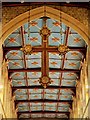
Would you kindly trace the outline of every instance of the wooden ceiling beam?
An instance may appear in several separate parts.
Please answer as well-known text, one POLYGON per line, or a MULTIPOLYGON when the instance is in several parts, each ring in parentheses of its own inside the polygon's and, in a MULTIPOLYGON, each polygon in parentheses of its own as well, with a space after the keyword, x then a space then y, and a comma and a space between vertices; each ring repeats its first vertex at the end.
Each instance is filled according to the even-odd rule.
POLYGON ((32 68, 34 69, 30 68, 28 69, 10 69, 7 71, 12 73, 13 72, 41 72, 41 68, 32 68))
MULTIPOLYGON (((19 89, 33 89, 37 88, 40 89, 44 89, 42 86, 40 85, 36 86, 22 86, 14 87, 13 85, 12 89, 14 90, 19 89)), ((72 89, 73 90, 77 88, 73 86, 47 86, 47 88, 44 88, 47 89, 72 89)))
MULTIPOLYGON (((25 45, 24 32, 24 30, 23 25, 22 27, 21 25, 21 30, 22 42, 22 46, 26 46, 25 45)), ((24 68, 27 69, 26 58, 25 54, 23 54, 24 64, 24 68)), ((27 87, 28 85, 27 72, 25 72, 26 82, 27 87)), ((29 99, 29 90, 27 89, 28 101, 29 99)), ((29 110, 30 108, 30 104, 28 102, 29 110)))
POLYGON ((61 103, 69 103, 70 104, 74 101, 72 100, 55 100, 43 99, 45 100, 41 99, 37 99, 35 100, 15 100, 15 103, 20 103, 18 102, 23 103, 24 102, 25 103, 29 103, 27 102, 33 103, 37 102, 44 103, 42 102, 46 103, 50 103, 48 102, 54 103, 58 103, 56 102, 61 103))
MULTIPOLYGON (((12 73, 13 72, 41 72, 41 68, 29 68, 25 69, 10 69, 7 71, 12 73)), ((78 72, 79 74, 80 70, 76 69, 78 70, 70 69, 58 69, 54 68, 53 70, 53 68, 49 68, 49 72, 78 72)))
POLYGON ((30 114, 43 113, 48 113, 53 114, 53 113, 66 114, 70 114, 70 112, 63 112, 59 111, 61 112, 57 111, 59 112, 53 111, 30 111, 32 112, 28 111, 20 111, 16 113, 19 114, 30 114))
MULTIPOLYGON (((22 46, 18 46, 16 47, 3 47, 3 50, 6 51, 17 50, 21 50, 19 49, 23 47, 22 46)), ((73 50, 80 51, 85 51, 86 49, 86 47, 71 47, 69 46, 67 47, 71 50, 69 51, 75 51, 73 50)), ((58 47, 50 47, 46 48, 47 51, 50 52, 58 52, 58 47)), ((33 52, 39 52, 43 51, 44 48, 40 47, 33 47, 32 50, 33 48, 33 52)))
MULTIPOLYGON (((68 26, 65 31, 66 31, 65 38, 65 45, 67 46, 68 39, 69 31, 70 28, 68 26)), ((63 57, 61 69, 64 69, 65 59, 65 55, 67 54, 64 54, 63 57)), ((60 80, 59 86, 61 86, 62 81, 62 77, 63 75, 61 71, 60 80)), ((60 97, 60 90, 59 88, 58 97, 58 101, 60 97)), ((57 103, 56 111, 58 111, 58 109, 59 103, 57 103)), ((62 31, 62 27, 61 25, 61 29, 62 31)), ((62 38, 61 37, 61 39, 62 39, 62 38)), ((62 42, 62 41, 61 40, 61 42, 62 42)))

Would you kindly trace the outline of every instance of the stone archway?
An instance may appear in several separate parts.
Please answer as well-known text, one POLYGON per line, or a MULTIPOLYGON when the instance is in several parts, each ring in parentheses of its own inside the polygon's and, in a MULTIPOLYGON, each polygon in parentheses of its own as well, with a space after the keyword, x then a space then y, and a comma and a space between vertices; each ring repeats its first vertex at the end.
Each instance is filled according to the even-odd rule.
MULTIPOLYGON (((22 25, 27 22, 28 22, 29 12, 30 11, 26 12, 18 16, 12 20, 4 26, 3 25, 1 40, 2 38, 2 42, 4 42, 4 41, 8 36, 9 35, 22 25)), ((88 45, 89 45, 90 42, 89 41, 88 29, 80 22, 74 18, 69 15, 65 14, 67 13, 61 12, 62 14, 62 18, 61 18, 63 23, 72 28, 76 31, 81 35, 88 45)), ((60 20, 60 10, 57 10, 51 7, 46 6, 46 16, 51 18, 53 19, 60 20)), ((42 7, 36 8, 32 10, 31 11, 30 16, 30 20, 33 20, 44 16, 44 6, 42 7)))

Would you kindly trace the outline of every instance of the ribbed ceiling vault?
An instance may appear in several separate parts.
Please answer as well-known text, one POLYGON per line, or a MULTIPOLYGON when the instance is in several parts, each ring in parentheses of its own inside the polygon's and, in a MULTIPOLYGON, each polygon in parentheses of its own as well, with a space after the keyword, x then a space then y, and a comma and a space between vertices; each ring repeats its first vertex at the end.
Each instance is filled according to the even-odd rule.
POLYGON ((42 29, 44 22, 44 18, 39 18, 41 19, 37 19, 30 22, 30 28, 28 29, 28 23, 24 24, 10 35, 8 37, 5 41, 3 45, 4 57, 5 59, 8 63, 8 76, 11 83, 12 90, 12 94, 15 98, 15 106, 17 110, 18 119, 19 118, 39 118, 43 117, 48 118, 69 118, 70 114, 70 109, 72 109, 73 96, 77 95, 76 94, 76 87, 77 81, 79 81, 80 76, 81 64, 86 56, 86 46, 85 42, 81 36, 75 31, 71 28, 63 23, 59 24, 61 23, 59 21, 53 19, 47 18, 46 23, 47 26, 51 33, 47 41, 47 46, 43 48, 44 42, 40 34, 40 30, 42 29), (49 85, 48 85, 46 89, 43 88, 39 82, 39 78, 42 76, 42 72, 44 74, 45 69, 51 80, 51 84, 49 85), (63 44, 67 45, 70 50, 64 55, 59 55, 58 48, 58 47, 61 43, 61 36, 60 31, 61 25, 62 24, 63 35, 62 36, 62 40, 63 44), (24 55, 24 53, 19 49, 26 45, 31 43, 32 49, 33 47, 31 55, 24 55), (28 40, 28 31, 29 29, 30 31, 30 36, 28 40), (46 63, 43 63, 43 59, 44 61, 46 63))

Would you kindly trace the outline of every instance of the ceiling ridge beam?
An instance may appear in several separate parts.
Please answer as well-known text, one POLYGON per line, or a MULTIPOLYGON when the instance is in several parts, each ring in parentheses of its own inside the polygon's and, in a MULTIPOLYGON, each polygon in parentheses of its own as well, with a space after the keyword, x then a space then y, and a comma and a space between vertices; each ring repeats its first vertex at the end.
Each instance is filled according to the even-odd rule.
POLYGON ((45 100, 41 99, 37 99, 35 100, 15 100, 15 103, 19 103, 20 101, 20 103, 27 102, 32 102, 35 103, 33 102, 37 103, 36 102, 40 103, 38 102, 43 103, 43 102, 47 103, 49 102, 50 103, 57 103, 55 102, 61 103, 59 102, 64 103, 72 103, 74 101, 72 100, 55 100, 43 99, 45 100))
POLYGON ((61 112, 57 111, 59 112, 53 111, 30 111, 32 112, 28 111, 20 111, 16 113, 19 114, 27 114, 40 113, 53 113, 66 114, 70 114, 70 112, 66 111, 68 112, 63 112, 59 111, 61 112))
MULTIPOLYGON (((8 72, 41 72, 41 68, 28 68, 26 69, 9 69, 8 72)), ((74 69, 76 70, 72 69, 59 69, 53 68, 49 68, 49 72, 80 72, 80 70, 78 69, 74 69)))
MULTIPOLYGON (((21 86, 15 87, 13 86, 12 88, 13 90, 18 89, 33 89, 37 88, 40 89, 44 89, 42 86, 40 85, 36 86, 21 86)), ((71 87, 73 86, 47 86, 47 88, 44 88, 47 89, 76 89, 76 87, 75 86, 71 87)))
MULTIPOLYGON (((16 47, 3 47, 3 50, 9 50, 7 51, 14 50, 19 50, 23 47, 22 46, 18 46, 16 47)), ((73 50, 78 50, 78 51, 82 50, 86 50, 86 47, 72 47, 68 46, 68 49, 69 47, 70 51, 73 50)), ((53 52, 57 51, 58 53, 58 47, 48 47, 47 49, 46 47, 47 51, 52 51, 50 52, 54 51, 53 52)), ((41 47, 36 47, 38 46, 34 47, 33 48, 34 53, 35 51, 38 52, 40 51, 41 52, 43 48, 41 47)))

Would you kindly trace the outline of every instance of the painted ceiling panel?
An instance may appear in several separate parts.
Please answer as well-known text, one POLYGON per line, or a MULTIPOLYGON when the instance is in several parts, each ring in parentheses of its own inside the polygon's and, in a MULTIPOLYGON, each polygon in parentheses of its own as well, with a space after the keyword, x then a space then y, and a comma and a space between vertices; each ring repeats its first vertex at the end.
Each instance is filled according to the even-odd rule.
POLYGON ((60 100, 72 100, 72 95, 60 95, 59 101, 60 100))
POLYGON ((31 116, 28 114, 22 114, 18 117, 21 118, 29 118, 31 116))
POLYGON ((69 111, 69 107, 65 107, 67 106, 63 107, 58 107, 58 111, 69 111))
POLYGON ((42 106, 33 106, 35 107, 31 106, 30 109, 32 111, 41 111, 42 110, 42 106))
POLYGON ((35 86, 40 85, 39 80, 40 79, 29 79, 28 82, 29 87, 30 86, 34 86, 35 84, 35 86))
POLYGON ((45 93, 48 94, 48 93, 52 93, 55 94, 53 93, 57 94, 58 93, 58 89, 45 89, 45 93))
POLYGON ((44 109, 47 111, 56 111, 56 107, 49 106, 45 106, 44 109))
POLYGON ((69 34, 69 37, 67 45, 69 46, 76 47, 84 47, 86 45, 84 40, 83 40, 79 34, 69 34))
POLYGON ((15 99, 18 100, 27 100, 28 99, 28 95, 22 95, 24 94, 20 95, 15 95, 15 99))
POLYGON ((26 81, 24 80, 12 80, 12 86, 26 86, 26 81))
POLYGON ((66 69, 76 69, 76 70, 81 68, 81 62, 78 60, 65 60, 64 67, 66 69))
POLYGON ((13 51, 9 51, 6 56, 7 57, 5 58, 10 60, 11 58, 11 60, 14 59, 18 60, 19 59, 23 59, 23 52, 18 50, 11 50, 13 51))
POLYGON ((60 89, 60 94, 69 95, 70 95, 74 92, 70 89, 60 89))
POLYGON ((44 103, 45 106, 52 107, 56 107, 57 103, 49 102, 48 103, 44 103))
POLYGON ((18 110, 19 111, 29 111, 29 106, 22 106, 20 107, 19 105, 18 110))
POLYGON ((13 46, 21 46, 22 45, 21 36, 20 34, 12 34, 5 40, 4 45, 4 46, 8 47, 13 46))
POLYGON ((59 106, 68 107, 71 106, 66 102, 64 103, 58 103, 60 104, 57 106, 61 107, 59 106))
POLYGON ((33 59, 31 60, 27 60, 27 62, 26 60, 27 68, 38 68, 39 67, 40 69, 41 65, 41 59, 33 59))
POLYGON ((49 77, 52 78, 60 78, 61 73, 59 72, 49 72, 49 77))
POLYGON ((48 19, 47 22, 47 24, 46 24, 53 34, 55 31, 56 33, 60 32, 61 26, 62 26, 62 29, 64 33, 66 28, 65 24, 61 23, 59 22, 61 21, 57 21, 52 19, 48 19), (61 25, 61 24, 62 24, 63 25, 61 25))
POLYGON ((49 55, 49 59, 54 59, 58 60, 56 59, 60 60, 62 57, 62 56, 55 52, 53 52, 51 53, 50 51, 49 55))
POLYGON ((61 79, 53 79, 52 77, 50 86, 59 86, 60 80, 61 79))
POLYGON ((75 80, 79 77, 78 76, 76 73, 72 72, 63 72, 62 77, 64 79, 75 80))
POLYGON ((62 42, 64 44, 65 43, 64 38, 64 33, 62 36, 62 40, 64 41, 61 41, 61 36, 57 33, 52 33, 49 38, 49 45, 52 46, 59 46, 62 42))
POLYGON ((56 114, 52 114, 46 113, 48 114, 44 114, 44 117, 49 118, 55 118, 56 116, 56 114))
POLYGON ((33 88, 35 89, 30 89, 28 90, 30 94, 41 94, 43 91, 43 89, 33 88))
POLYGON ((18 103, 18 105, 16 106, 21 107, 21 106, 26 107, 24 106, 28 107, 28 103, 18 103))
POLYGON ((30 78, 36 78, 36 79, 41 77, 41 72, 27 72, 27 77, 30 78))
POLYGON ((59 95, 55 94, 50 93, 52 94, 48 93, 50 94, 45 94, 44 97, 44 99, 52 99, 50 100, 54 99, 52 100, 57 100, 58 96, 59 95))
POLYGON ((62 80, 61 82, 61 86, 75 86, 76 84, 76 80, 62 80))
MULTIPOLYGON (((42 24, 43 20, 41 19, 37 19, 39 20, 34 20, 30 22, 30 26, 29 27, 30 31, 35 33, 40 31, 41 27, 42 29, 42 24)), ((26 34, 28 31, 28 23, 26 23, 25 25, 24 23, 24 29, 26 34)))
POLYGON ((15 72, 11 74, 10 78, 16 80, 21 80, 25 78, 25 72, 15 72))
MULTIPOLYGON (((23 25, 15 31, 10 35, 8 37, 5 41, 3 47, 4 49, 5 59, 8 63, 9 74, 9 78, 11 81, 12 88, 13 90, 13 94, 15 97, 15 103, 17 100, 17 108, 20 115, 18 114, 19 118, 37 118, 41 117, 52 118, 67 118, 70 116, 65 113, 69 112, 70 106, 71 104, 67 101, 71 101, 73 97, 75 91, 76 83, 79 77, 80 72, 81 64, 85 58, 85 54, 86 44, 83 39, 78 33, 68 26, 67 26, 59 21, 48 18, 39 18, 41 19, 36 19, 30 22, 29 24, 27 23, 23 25), (51 82, 45 90, 40 84, 39 80, 43 75, 49 75, 51 82), (47 42, 45 42, 42 36, 40 31, 45 23, 50 32, 49 36, 47 38, 47 42), (71 49, 64 55, 60 55, 58 51, 58 47, 62 44, 68 45, 67 46, 71 49), (32 53, 29 55, 24 55, 24 53, 19 49, 24 47, 29 43, 32 47, 32 53), (46 74, 45 70, 50 72, 46 74), (63 114, 62 114, 58 112, 63 112, 63 114), (47 68, 44 67, 47 66, 47 68), (45 22, 46 19, 46 24, 45 22), (62 36, 61 34, 62 31, 62 36), (23 101, 21 102, 18 101, 23 101)), ((43 32, 47 33, 47 30, 43 32)))
POLYGON ((37 99, 35 100, 39 99, 42 99, 42 95, 40 94, 36 94, 38 93, 34 94, 33 93, 29 95, 29 97, 32 101, 32 99, 37 99))
POLYGON ((33 46, 38 46, 42 44, 41 39, 41 37, 39 33, 32 33, 31 32, 30 37, 28 41, 28 34, 26 34, 24 35, 26 42, 25 40, 25 44, 31 44, 33 46))
POLYGON ((24 68, 24 61, 22 60, 9 60, 8 67, 8 69, 15 69, 24 68))
POLYGON ((43 114, 39 114, 41 113, 37 114, 31 114, 31 117, 34 118, 39 118, 43 117, 43 114))
POLYGON ((49 68, 61 68, 62 62, 61 60, 49 59, 49 68))
POLYGON ((44 103, 37 102, 33 102, 35 103, 31 102, 30 105, 34 107, 35 106, 42 106, 43 104, 44 103))
POLYGON ((30 55, 26 55, 26 59, 28 60, 29 59, 40 59, 41 57, 41 52, 34 52, 30 55))
POLYGON ((57 114, 57 118, 68 118, 67 115, 63 114, 57 114))
POLYGON ((13 93, 19 95, 27 94, 27 90, 25 89, 18 89, 13 93))
POLYGON ((72 60, 73 59, 78 60, 82 60, 84 58, 83 53, 82 53, 78 51, 69 51, 68 53, 67 51, 65 58, 68 59, 72 60))

